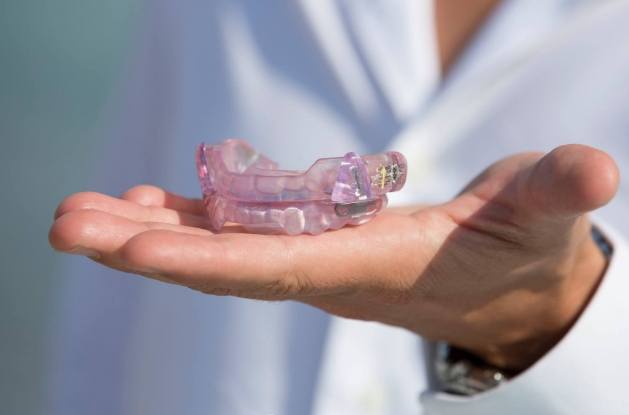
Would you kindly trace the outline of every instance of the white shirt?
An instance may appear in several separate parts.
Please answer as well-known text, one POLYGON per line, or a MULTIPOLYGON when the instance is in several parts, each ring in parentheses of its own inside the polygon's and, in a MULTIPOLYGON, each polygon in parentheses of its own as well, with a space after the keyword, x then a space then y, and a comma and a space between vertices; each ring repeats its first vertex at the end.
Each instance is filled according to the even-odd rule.
MULTIPOLYGON (((629 164, 628 153, 629 55, 629 8, 625 1, 507 1, 478 36, 445 84, 439 88, 429 3, 416 0, 343 1, 315 0, 261 2, 256 0, 154 0, 146 4, 146 16, 121 100, 111 110, 121 114, 117 127, 102 144, 94 189, 116 194, 139 182, 148 182, 191 195, 198 194, 191 151, 199 140, 216 141, 232 136, 246 137, 265 153, 290 167, 303 167, 318 157, 353 151, 367 153, 393 146, 408 155, 411 176, 398 201, 437 201, 450 197, 479 171, 502 156, 523 150, 546 149, 568 142, 590 143, 611 152, 625 172, 629 164)), ((623 387, 628 361, 629 331, 622 294, 627 291, 628 254, 619 235, 629 233, 625 216, 629 192, 625 183, 614 203, 600 212, 615 247, 614 259, 595 297, 569 335, 532 368, 503 387, 472 398, 457 398, 429 390, 418 337, 400 329, 336 319, 328 331, 328 316, 297 303, 274 304, 208 296, 151 281, 124 276, 79 259, 70 259, 55 330, 58 334, 51 384, 51 413, 333 414, 406 413, 619 413, 628 403, 623 387), (421 403, 416 397, 425 389, 421 403)))

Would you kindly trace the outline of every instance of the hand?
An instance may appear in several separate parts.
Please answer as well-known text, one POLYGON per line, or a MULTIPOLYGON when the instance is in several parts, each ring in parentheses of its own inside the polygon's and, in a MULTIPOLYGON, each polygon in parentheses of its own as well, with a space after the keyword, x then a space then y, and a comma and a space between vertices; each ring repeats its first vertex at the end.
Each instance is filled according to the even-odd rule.
POLYGON ((317 235, 276 236, 241 233, 236 226, 216 235, 208 230, 202 202, 177 196, 151 186, 134 187, 118 199, 96 193, 79 193, 66 198, 58 208, 50 234, 50 243, 56 250, 86 255, 106 266, 213 294, 272 300, 297 300, 344 317, 378 321, 406 328, 427 338, 443 340, 470 351, 505 369, 522 370, 542 355, 567 331, 587 302, 605 269, 605 260, 590 237, 590 225, 586 213, 609 202, 618 187, 618 171, 612 159, 604 153, 586 146, 572 145, 560 147, 543 157, 536 153, 519 154, 495 163, 469 184, 455 199, 442 205, 409 209, 387 209, 367 224, 317 235))

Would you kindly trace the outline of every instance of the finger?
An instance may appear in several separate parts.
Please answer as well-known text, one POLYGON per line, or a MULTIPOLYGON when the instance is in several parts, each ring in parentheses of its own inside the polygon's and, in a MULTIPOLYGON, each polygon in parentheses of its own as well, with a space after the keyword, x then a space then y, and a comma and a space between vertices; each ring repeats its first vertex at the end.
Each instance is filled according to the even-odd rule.
POLYGON ((131 238, 143 232, 155 229, 161 229, 184 234, 204 236, 213 234, 209 231, 198 228, 175 225, 158 222, 137 222, 124 217, 97 210, 76 210, 65 214, 56 220, 50 229, 49 236, 50 243, 56 250, 103 258, 111 258, 117 255, 119 249, 131 238))
POLYGON ((205 228, 209 228, 209 220, 205 217, 179 211, 172 209, 153 206, 143 206, 127 200, 123 200, 99 193, 93 192, 80 192, 72 195, 68 197, 60 204, 55 213, 55 219, 69 212, 80 210, 97 210, 139 222, 159 222, 176 225, 180 225, 205 228))
POLYGON ((149 185, 139 185, 127 190, 120 198, 145 206, 162 207, 201 216, 205 215, 205 208, 201 199, 195 199, 183 197, 166 191, 158 187, 149 185))
POLYGON ((406 279, 397 274, 409 271, 408 277, 416 275, 417 269, 411 267, 397 268, 397 264, 412 264, 423 261, 415 248, 422 234, 418 228, 417 221, 409 216, 388 214, 387 218, 379 217, 360 227, 350 227, 316 236, 304 235, 292 237, 248 234, 223 234, 205 237, 155 230, 141 233, 129 240, 121 250, 121 256, 126 264, 138 273, 163 275, 176 282, 210 293, 220 292, 235 295, 269 299, 290 298, 346 292, 350 292, 358 286, 368 288, 372 282, 381 288, 388 283, 382 279, 382 275, 392 275, 391 284, 397 284, 406 279))
POLYGON ((461 217, 480 211, 485 216, 497 217, 523 224, 570 219, 574 219, 607 203, 614 195, 618 187, 619 177, 618 169, 612 158, 602 151, 584 145, 564 145, 545 155, 538 153, 524 153, 509 157, 494 164, 473 180, 449 206, 461 217))
POLYGON ((138 273, 163 275, 179 283, 208 292, 227 289, 235 293, 239 292, 259 290, 263 287, 270 286, 274 280, 279 280, 289 273, 291 268, 291 256, 284 242, 278 237, 259 235, 229 234, 216 235, 210 239, 193 235, 184 235, 165 230, 154 230, 139 234, 129 240, 121 250, 121 258, 128 268, 138 273))
POLYGON ((613 159, 605 152, 583 145, 566 145, 557 148, 543 157, 523 173, 518 194, 520 205, 528 208, 533 214, 545 216, 549 218, 573 218, 596 209, 608 203, 614 196, 618 188, 619 180, 619 171, 613 159))

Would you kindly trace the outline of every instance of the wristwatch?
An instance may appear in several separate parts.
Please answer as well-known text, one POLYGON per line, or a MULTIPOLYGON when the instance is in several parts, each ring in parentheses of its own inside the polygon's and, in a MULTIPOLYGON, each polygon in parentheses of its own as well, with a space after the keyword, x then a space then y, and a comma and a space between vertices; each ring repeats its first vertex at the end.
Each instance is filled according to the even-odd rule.
MULTIPOLYGON (((459 395, 469 396, 495 388, 517 374, 517 372, 509 372, 491 365, 480 358, 464 350, 453 347, 445 342, 436 342, 436 355, 434 361, 434 371, 441 390, 448 393, 459 395)), ((609 260, 613 252, 613 248, 611 244, 600 231, 594 225, 590 231, 593 239, 605 257, 609 260)))

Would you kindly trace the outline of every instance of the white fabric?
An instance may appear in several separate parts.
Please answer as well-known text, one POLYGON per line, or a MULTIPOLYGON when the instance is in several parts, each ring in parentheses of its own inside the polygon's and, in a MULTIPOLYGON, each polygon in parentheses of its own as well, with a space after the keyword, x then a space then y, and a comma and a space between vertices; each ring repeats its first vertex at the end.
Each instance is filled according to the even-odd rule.
MULTIPOLYGON (((200 140, 217 141, 230 136, 246 137, 269 156, 291 167, 304 167, 316 157, 397 148, 407 155, 411 168, 407 189, 396 197, 397 202, 445 200, 485 166, 510 153, 574 142, 591 143, 612 153, 626 174, 629 167, 629 80, 626 74, 629 66, 629 4, 625 1, 511 0, 502 5, 442 87, 435 91, 437 77, 429 5, 416 0, 339 1, 313 0, 263 2, 256 0, 152 0, 146 4, 146 18, 124 90, 113 111, 121 114, 117 127, 107 138, 96 158, 94 189, 116 194, 139 182, 148 182, 191 195, 198 194, 191 157, 194 145, 200 140)), ((50 390, 52 414, 342 414, 410 414, 422 411, 417 395, 427 387, 420 344, 412 333, 380 325, 336 319, 328 332, 328 319, 322 312, 294 303, 275 304, 206 296, 187 290, 115 273, 79 258, 69 258, 52 333, 56 333, 50 390)), ((627 304, 616 306, 615 297, 626 286, 627 252, 615 236, 615 261, 597 295, 569 336, 538 363, 504 388, 463 402, 434 392, 424 393, 423 408, 430 413, 591 413, 616 413, 626 402, 624 375, 629 367, 626 357, 612 352, 628 348, 629 336, 621 316, 627 313, 627 304), (581 363, 573 358, 584 350, 593 350, 581 363), (576 366, 593 374, 592 378, 576 373, 576 366)), ((618 234, 629 235, 629 224, 624 220, 629 202, 629 189, 624 183, 617 199, 599 213, 618 234)))

